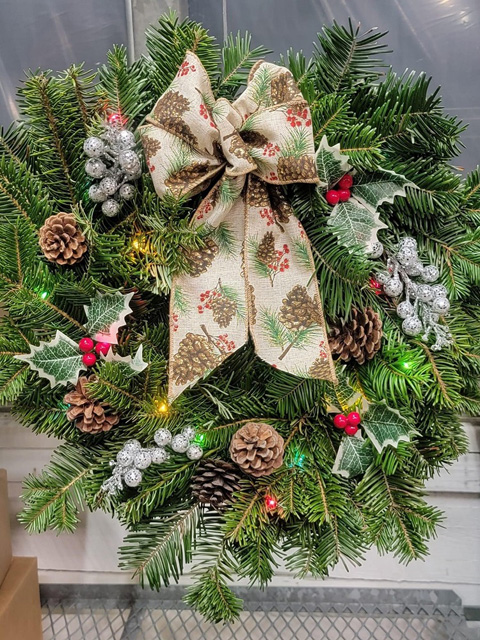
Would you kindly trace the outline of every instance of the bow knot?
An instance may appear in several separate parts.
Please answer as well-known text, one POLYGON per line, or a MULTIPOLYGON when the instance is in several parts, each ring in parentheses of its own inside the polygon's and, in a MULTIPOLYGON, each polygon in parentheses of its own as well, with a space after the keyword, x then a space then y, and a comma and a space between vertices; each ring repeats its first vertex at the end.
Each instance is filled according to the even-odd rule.
POLYGON ((296 219, 280 185, 298 182, 318 183, 310 110, 288 69, 266 62, 259 62, 252 69, 246 89, 232 104, 225 97, 215 100, 208 75, 197 56, 189 51, 171 86, 159 99, 142 130, 142 141, 156 191, 160 197, 170 192, 176 196, 192 195, 213 184, 194 215, 192 225, 207 224, 211 232, 203 248, 186 255, 191 272, 174 277, 172 289, 170 322, 171 336, 169 397, 173 398, 217 366, 252 336, 257 354, 272 365, 300 376, 336 380, 326 338, 323 317, 309 241, 300 223, 296 219))

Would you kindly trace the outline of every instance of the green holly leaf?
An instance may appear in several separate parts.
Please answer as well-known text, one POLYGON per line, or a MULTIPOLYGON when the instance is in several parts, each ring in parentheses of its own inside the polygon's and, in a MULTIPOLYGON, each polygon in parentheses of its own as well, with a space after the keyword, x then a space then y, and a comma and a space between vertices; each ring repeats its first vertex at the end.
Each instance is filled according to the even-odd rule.
POLYGON ((372 462, 374 458, 371 443, 367 440, 363 440, 359 433, 353 437, 345 436, 342 440, 332 469, 332 473, 348 478, 354 477, 365 472, 372 462))
POLYGON ((125 317, 132 311, 129 305, 134 293, 122 294, 119 291, 112 294, 99 294, 91 302, 90 306, 84 306, 88 320, 86 327, 88 332, 96 341, 105 342, 112 344, 118 344, 117 333, 119 328, 125 324, 125 317))
POLYGON ((48 379, 52 387, 60 384, 65 385, 68 383, 76 384, 80 371, 87 369, 82 362, 82 355, 79 350, 77 343, 72 340, 61 332, 57 331, 55 338, 50 342, 40 342, 39 347, 30 345, 31 353, 14 356, 17 359, 27 362, 32 370, 37 371, 39 376, 48 379))
POLYGON ((346 173, 352 168, 348 163, 348 156, 340 153, 340 144, 330 146, 325 135, 321 140, 320 144, 316 153, 316 163, 318 176, 320 180, 320 187, 331 187, 346 173))
POLYGON ((347 201, 339 203, 334 207, 327 222, 328 226, 332 227, 333 232, 337 237, 341 245, 351 249, 358 245, 368 251, 377 240, 377 233, 380 229, 388 227, 384 223, 380 221, 378 211, 357 201, 353 198, 347 201))
POLYGON ((359 410, 363 413, 367 410, 369 405, 364 395, 352 386, 347 376, 347 371, 345 366, 339 366, 337 363, 337 378, 338 380, 336 384, 331 383, 326 386, 325 399, 328 403, 327 408, 327 412, 332 413, 338 413, 347 412, 355 410, 359 410))
POLYGON ((415 187, 415 185, 404 176, 393 171, 380 169, 372 173, 358 174, 355 177, 355 182, 352 188, 352 194, 355 200, 376 210, 383 202, 393 203, 395 196, 406 197, 405 187, 415 187))
POLYGON ((410 434, 414 431, 407 418, 401 415, 399 411, 391 408, 384 402, 371 406, 363 416, 361 426, 379 453, 387 446, 390 445, 397 447, 400 441, 410 441, 410 434))
POLYGON ((102 356, 102 360, 110 362, 117 362, 124 366, 126 375, 132 375, 143 371, 149 364, 143 360, 143 345, 140 345, 136 353, 133 357, 131 355, 125 356, 121 356, 116 353, 114 354, 112 349, 109 350, 106 356, 102 356))

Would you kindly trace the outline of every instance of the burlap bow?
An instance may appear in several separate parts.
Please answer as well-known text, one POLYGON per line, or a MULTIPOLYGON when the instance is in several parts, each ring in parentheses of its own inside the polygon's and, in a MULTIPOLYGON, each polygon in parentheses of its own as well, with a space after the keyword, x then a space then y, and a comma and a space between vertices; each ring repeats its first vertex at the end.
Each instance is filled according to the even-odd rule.
POLYGON ((157 102, 141 133, 148 165, 158 194, 190 195, 203 189, 212 181, 213 185, 195 213, 192 224, 205 226, 210 231, 203 249, 186 254, 190 274, 175 277, 171 293, 169 397, 173 399, 246 343, 249 331, 258 355, 273 366, 299 376, 336 380, 326 337, 319 293, 309 241, 279 185, 299 182, 318 183, 310 111, 289 70, 270 63, 260 62, 252 69, 246 89, 233 104, 222 98, 215 100, 208 75, 197 56, 189 51, 172 84, 157 102))

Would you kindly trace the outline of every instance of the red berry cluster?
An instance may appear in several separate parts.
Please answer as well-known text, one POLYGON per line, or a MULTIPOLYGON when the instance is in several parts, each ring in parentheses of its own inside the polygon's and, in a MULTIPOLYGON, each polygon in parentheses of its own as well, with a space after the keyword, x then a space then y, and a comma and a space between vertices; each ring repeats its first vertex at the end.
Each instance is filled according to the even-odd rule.
POLYGON ((212 301, 216 298, 221 298, 221 293, 216 290, 208 290, 200 294, 200 301, 205 304, 198 305, 197 310, 198 308, 198 313, 202 314, 205 309, 210 309, 212 301))
POLYGON ((97 356, 93 352, 94 349, 96 353, 98 355, 102 354, 106 355, 110 348, 110 344, 105 342, 98 342, 95 344, 93 340, 88 337, 83 337, 79 342, 79 347, 80 351, 84 354, 82 358, 82 362, 88 367, 94 366, 97 360, 97 356))
POLYGON ((234 341, 229 339, 228 334, 223 334, 219 336, 218 336, 216 340, 216 346, 222 351, 230 352, 231 351, 235 349, 235 345, 234 341))
POLYGON ((172 314, 172 328, 175 333, 178 329, 178 324, 179 316, 177 313, 173 313, 175 314, 172 314))
POLYGON ((206 106, 202 103, 199 108, 199 112, 202 117, 210 121, 210 126, 216 128, 216 126, 212 119, 211 119, 206 106))
POLYGON ((271 208, 264 208, 259 211, 261 218, 266 219, 267 226, 270 226, 274 224, 274 220, 273 211, 271 208))
POLYGON ((280 147, 276 144, 271 143, 270 141, 264 148, 263 152, 263 156, 273 157, 280 151, 280 147))
POLYGON ((358 426, 361 422, 361 418, 358 412, 351 412, 346 416, 343 414, 338 414, 334 417, 333 422, 335 426, 339 429, 343 429, 347 435, 352 436, 356 434, 358 430, 358 426))
POLYGON ((310 126, 311 124, 311 120, 309 116, 309 112, 307 108, 296 110, 289 108, 286 113, 287 113, 287 120, 292 127, 303 126, 301 125, 310 126))
POLYGON ((370 288, 374 291, 376 295, 381 295, 383 292, 383 285, 376 279, 372 276, 369 281, 370 285, 370 288))
POLYGON ((278 180, 278 176, 272 171, 266 178, 266 180, 274 181, 278 180))
POLYGON ((325 197, 327 201, 331 206, 336 205, 339 201, 342 202, 346 201, 351 197, 350 189, 353 184, 353 178, 350 174, 346 174, 338 181, 338 189, 331 189, 327 191, 325 197))
POLYGON ((213 208, 211 201, 207 201, 204 205, 199 212, 196 218, 198 220, 203 219, 204 215, 210 212, 213 208))
POLYGON ((277 250, 276 252, 277 258, 276 256, 276 261, 268 264, 267 267, 272 270, 276 273, 279 272, 283 272, 289 269, 290 266, 288 258, 284 257, 287 254, 291 252, 287 244, 284 244, 282 250, 277 250))
POLYGON ((196 69, 195 65, 189 63, 189 62, 185 60, 181 65, 179 71, 177 72, 177 76, 183 76, 187 75, 191 70, 192 72, 196 71, 196 69))

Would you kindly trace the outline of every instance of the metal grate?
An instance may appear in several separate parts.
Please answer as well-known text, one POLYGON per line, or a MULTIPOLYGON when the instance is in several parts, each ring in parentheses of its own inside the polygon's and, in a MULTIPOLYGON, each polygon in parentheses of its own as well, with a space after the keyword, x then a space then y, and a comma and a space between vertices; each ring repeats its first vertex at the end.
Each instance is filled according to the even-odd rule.
POLYGON ((263 591, 241 588, 235 589, 244 600, 245 609, 237 623, 224 625, 210 624, 182 603, 183 588, 174 587, 154 595, 150 592, 124 586, 44 585, 42 589, 43 624, 44 640, 265 640, 429 640, 472 640, 479 637, 473 629, 468 629, 460 599, 452 591, 434 591, 310 588, 270 588, 263 591))

